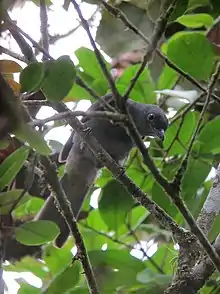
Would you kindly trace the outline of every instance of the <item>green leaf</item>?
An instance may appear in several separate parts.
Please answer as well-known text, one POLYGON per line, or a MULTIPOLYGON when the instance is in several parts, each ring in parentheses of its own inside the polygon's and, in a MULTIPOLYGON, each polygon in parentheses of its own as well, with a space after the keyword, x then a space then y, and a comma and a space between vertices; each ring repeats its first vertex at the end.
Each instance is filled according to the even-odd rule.
POLYGON ((66 268, 67 264, 70 264, 73 257, 73 253, 72 255, 71 250, 73 248, 74 244, 73 245, 73 240, 69 239, 68 240, 64 245, 62 248, 57 248, 50 244, 46 246, 45 246, 43 254, 43 259, 45 262, 51 273, 54 275, 58 273, 65 268, 66 268))
POLYGON ((58 60, 48 62, 44 81, 42 87, 43 92, 45 93, 46 97, 49 101, 58 102, 65 98, 71 89, 75 81, 76 73, 75 67, 73 63, 69 57, 65 56, 61 56, 58 60))
POLYGON ((46 155, 50 155, 52 152, 51 148, 48 146, 41 133, 37 131, 30 126, 26 124, 21 124, 21 126, 15 131, 14 132, 15 136, 20 140, 25 143, 27 142, 30 146, 32 148, 38 152, 39 154, 46 155))
POLYGON ((193 10, 197 8, 198 7, 200 7, 210 5, 210 1, 208 0, 189 0, 188 2, 188 6, 187 10, 193 10))
POLYGON ((172 276, 162 275, 164 274, 159 274, 154 272, 149 269, 144 269, 143 271, 137 274, 137 280, 142 283, 144 284, 153 283, 160 285, 167 285, 171 280, 172 276))
POLYGON ((178 75, 176 71, 171 68, 167 65, 165 65, 162 71, 158 81, 157 88, 159 90, 168 89, 172 89, 176 83, 178 79, 178 75))
POLYGON ((48 270, 45 266, 45 265, 40 259, 36 259, 32 257, 28 256, 26 256, 20 260, 10 264, 6 265, 3 266, 4 270, 7 271, 22 272, 30 272, 32 273, 41 279, 43 279, 47 277, 48 275, 48 270))
POLYGON ((95 183, 98 187, 102 188, 103 187, 109 182, 113 179, 113 177, 111 173, 108 169, 104 168, 102 168, 100 173, 99 173, 95 183))
POLYGON ((129 233, 129 230, 131 230, 135 231, 139 226, 147 217, 149 214, 149 212, 145 208, 141 206, 136 206, 138 207, 135 207, 128 213, 127 218, 127 224, 129 224, 129 229, 127 225, 123 225, 119 230, 119 235, 121 236, 127 233, 129 233))
POLYGON ((64 99, 64 102, 77 101, 84 99, 87 99, 92 101, 95 99, 91 97, 91 96, 85 89, 80 86, 76 84, 74 84, 64 99))
POLYGON ((181 128, 179 134, 178 131, 181 122, 181 118, 179 119, 174 123, 170 126, 168 128, 166 132, 166 134, 164 142, 164 147, 166 150, 169 149, 169 153, 168 151, 169 156, 174 155, 184 154, 187 147, 190 141, 192 134, 193 134, 196 122, 196 116, 194 112, 188 112, 188 114, 184 117, 184 121, 181 128), (176 138, 178 132, 178 136, 179 142, 176 138), (173 142, 175 138, 175 142, 173 144, 173 142))
MULTIPOLYGON (((129 97, 135 101, 144 103, 153 104, 156 102, 155 86, 151 77, 149 70, 146 68, 141 74, 138 79, 129 97)), ((129 86, 131 81, 134 77, 138 71, 140 67, 140 65, 133 65, 135 66, 130 66, 126 68, 122 76, 116 81, 116 85, 121 94, 125 94, 126 91, 129 86)))
POLYGON ((214 59, 214 55, 211 44, 203 34, 199 32, 179 32, 181 33, 176 33, 173 37, 169 39, 168 43, 167 54, 168 58, 184 71, 189 74, 196 78, 201 80, 205 80, 209 78, 211 74, 213 69, 214 59))
POLYGON ((91 263, 93 267, 97 270, 96 279, 100 287, 102 293, 114 293, 116 288, 120 287, 121 288, 128 286, 136 286, 138 283, 136 279, 137 273, 144 270, 144 266, 143 262, 136 258, 130 255, 130 251, 125 249, 121 250, 112 250, 100 251, 100 250, 88 252, 91 263), (114 270, 117 269, 117 271, 114 270))
MULTIPOLYGON (((177 262, 178 252, 178 251, 174 249, 173 243, 171 240, 171 243, 169 243, 161 244, 158 249, 153 255, 152 257, 153 259, 167 275, 172 275, 175 267, 174 261, 176 260, 177 262)), ((147 260, 144 262, 146 267, 152 270, 155 270, 155 268, 153 264, 148 260, 147 260)))
MULTIPOLYGON (((7 192, 1 193, 0 194, 0 214, 6 214, 10 212, 14 204, 19 198, 23 190, 15 189, 17 190, 12 190, 7 192)), ((29 200, 31 196, 27 193, 25 193, 25 194, 19 201, 19 202, 16 207, 21 205, 22 204, 23 204, 29 200)))
POLYGON ((89 294, 89 291, 87 287, 78 287, 78 285, 75 289, 69 290, 64 294, 89 294))
MULTIPOLYGON (((25 203, 21 202, 18 203, 22 205, 17 206, 13 212, 13 217, 16 218, 21 218, 28 215, 28 216, 33 215, 33 216, 36 215, 37 211, 38 213, 40 209, 43 205, 45 201, 43 199, 36 197, 31 196, 31 200, 30 197, 25 203)), ((22 199, 23 201, 23 198, 22 199)))
POLYGON ((216 154, 220 153, 220 138, 219 134, 220 126, 220 118, 218 115, 216 118, 205 124, 205 125, 201 131, 197 138, 197 140, 200 144, 199 153, 202 154, 206 154, 204 153, 210 154, 208 153, 216 154))
POLYGON ((42 293, 47 294, 57 294, 64 293, 68 290, 73 289, 78 283, 80 279, 80 271, 81 267, 79 261, 75 261, 73 265, 69 265, 63 270, 56 275, 51 281, 47 287, 42 293))
POLYGON ((27 222, 23 224, 15 229, 16 240, 25 245, 32 246, 41 245, 46 243, 55 239, 59 233, 59 229, 57 225, 54 223, 50 221, 42 220, 38 220, 40 221, 33 221, 27 222))
POLYGON ((142 262, 138 259, 130 255, 130 251, 128 250, 122 250, 124 251, 118 250, 112 250, 100 251, 96 250, 98 251, 92 251, 88 252, 89 257, 93 266, 96 266, 101 264, 105 264, 113 268, 121 269, 123 270, 128 267, 131 267, 134 271, 138 272, 143 270, 144 266, 142 262))
POLYGON ((105 95, 108 90, 109 86, 108 87, 108 83, 106 79, 102 80, 104 79, 96 79, 92 82, 91 86, 95 91, 98 95, 103 96, 105 95))
POLYGON ((102 196, 101 199, 99 203, 99 209, 101 217, 109 228, 114 230, 117 231, 125 222, 127 214, 131 209, 134 203, 133 199, 132 198, 125 189, 118 181, 114 180, 110 182, 103 188, 102 192, 102 196))
POLYGON ((202 157, 198 157, 194 158, 192 155, 189 159, 187 169, 185 173, 184 174, 183 179, 181 185, 182 189, 182 196, 184 200, 189 200, 189 199, 194 197, 198 190, 201 186, 207 177, 210 171, 212 166, 211 163, 206 162, 202 157))
POLYGON ((32 63, 26 67, 24 69, 20 74, 20 80, 21 88, 21 92, 31 92, 39 90, 43 81, 44 77, 44 64, 39 62, 36 62, 32 63))
MULTIPOLYGON (((171 216, 175 218, 178 213, 178 210, 174 204, 172 202, 170 198, 161 186, 155 181, 152 190, 152 199, 162 208, 171 216)), ((174 161, 174 160, 164 164, 162 170, 162 174, 170 181, 171 181, 179 168, 181 161, 182 160, 178 160, 174 161)))
POLYGON ((7 157, 0 166, 0 191, 4 189, 15 177, 18 173, 19 172, 28 156, 29 152, 29 148, 22 146, 7 157))
MULTIPOLYGON (((87 74, 91 76, 96 80, 103 80, 105 84, 106 82, 105 76, 102 71, 98 61, 97 60, 95 53, 91 50, 85 47, 81 47, 75 51, 75 54, 79 62, 79 67, 81 67, 84 71, 87 74)), ((103 59, 103 60, 105 63, 105 64, 109 71, 110 69, 110 65, 103 59)))
POLYGON ((202 13, 198 14, 192 14, 184 15, 178 18, 176 21, 187 27, 192 28, 198 28, 204 26, 207 28, 211 26, 213 24, 213 20, 214 21, 212 16, 208 14, 202 13))
POLYGON ((40 289, 28 284, 22 284, 18 291, 18 294, 41 294, 41 290, 40 289))
POLYGON ((104 232, 108 230, 108 228, 104 221, 103 220, 101 216, 99 208, 94 210, 89 213, 88 219, 87 217, 86 222, 86 224, 90 227, 91 227, 96 230, 104 232))
POLYGON ((172 12, 170 17, 169 18, 169 22, 171 22, 175 20, 180 16, 184 14, 187 8, 188 2, 188 0, 177 0, 173 12, 172 12))

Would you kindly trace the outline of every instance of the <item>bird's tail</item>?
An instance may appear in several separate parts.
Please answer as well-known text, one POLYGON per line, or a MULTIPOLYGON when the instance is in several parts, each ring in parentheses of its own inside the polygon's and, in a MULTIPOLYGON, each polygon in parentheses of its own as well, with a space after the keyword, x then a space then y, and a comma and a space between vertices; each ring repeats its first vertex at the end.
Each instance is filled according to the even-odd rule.
MULTIPOLYGON (((93 182, 97 174, 97 170, 92 163, 90 166, 87 163, 86 169, 83 174, 78 169, 71 170, 71 176, 66 173, 64 175, 60 180, 61 184, 70 203, 75 217, 77 218, 87 193, 93 182)), ((40 220, 49 220, 54 222, 58 225, 60 229, 60 233, 56 239, 55 243, 57 247, 62 247, 68 237, 69 233, 69 229, 66 223, 58 210, 54 201, 54 197, 51 195, 46 201, 43 207, 35 219, 40 220)))

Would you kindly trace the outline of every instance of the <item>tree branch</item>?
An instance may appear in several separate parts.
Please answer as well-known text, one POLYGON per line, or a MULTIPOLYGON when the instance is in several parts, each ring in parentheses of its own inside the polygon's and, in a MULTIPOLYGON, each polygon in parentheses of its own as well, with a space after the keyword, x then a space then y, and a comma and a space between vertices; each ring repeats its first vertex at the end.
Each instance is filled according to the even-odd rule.
MULTIPOLYGON (((48 25, 48 19, 47 10, 46 1, 44 0, 40 0, 40 19, 41 23, 40 28, 42 39, 42 46, 48 53, 49 51, 49 42, 48 25)), ((48 58, 44 53, 43 58, 43 60, 47 60, 48 58)))
MULTIPOLYGON (((186 294, 190 293, 195 294, 203 287, 205 283, 215 270, 215 268, 213 264, 210 259, 206 256, 204 256, 194 267, 191 271, 187 278, 179 279, 177 279, 165 292, 165 294, 186 294)), ((217 253, 220 255, 220 236, 219 234, 213 246, 217 253)))
POLYGON ((71 2, 73 5, 79 17, 83 27, 85 30, 88 36, 90 42, 93 48, 98 62, 108 82, 111 89, 111 91, 116 102, 116 105, 119 106, 119 100, 120 96, 116 87, 113 79, 109 71, 97 46, 92 36, 88 23, 84 17, 83 16, 79 6, 75 0, 71 0, 71 2))
POLYGON ((89 112, 79 111, 66 111, 68 112, 59 113, 47 118, 43 119, 37 119, 30 123, 31 126, 41 126, 47 123, 52 121, 65 120, 72 117, 82 116, 87 117, 95 117, 105 119, 109 119, 115 121, 120 121, 125 123, 127 121, 126 116, 122 114, 109 112, 105 111, 93 111, 89 112))
POLYGON ((48 182, 51 187, 52 192, 61 210, 61 213, 67 224, 74 238, 76 243, 77 251, 75 258, 80 260, 82 264, 90 291, 90 293, 95 294, 99 293, 94 274, 90 263, 84 243, 82 236, 79 230, 72 210, 69 202, 61 185, 57 176, 56 168, 54 164, 50 160, 48 157, 42 157, 42 162, 45 168, 45 172, 46 178, 48 182))
POLYGON ((208 235, 209 232, 216 217, 219 213, 220 209, 220 165, 219 163, 215 178, 213 182, 212 188, 210 190, 202 209, 198 217, 197 222, 198 226, 203 230, 204 234, 208 235))

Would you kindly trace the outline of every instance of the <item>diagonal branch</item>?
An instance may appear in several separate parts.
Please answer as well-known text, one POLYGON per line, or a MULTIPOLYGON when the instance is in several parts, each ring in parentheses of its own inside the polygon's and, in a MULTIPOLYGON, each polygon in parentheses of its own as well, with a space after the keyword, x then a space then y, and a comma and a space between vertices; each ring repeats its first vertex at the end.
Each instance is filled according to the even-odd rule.
POLYGON ((42 162, 45 168, 45 172, 46 178, 57 201, 61 210, 61 213, 67 224, 75 240, 77 249, 77 253, 75 259, 77 258, 81 261, 85 274, 90 291, 90 293, 95 294, 99 293, 94 274, 90 263, 84 243, 82 236, 78 228, 77 223, 72 210, 70 204, 60 183, 57 174, 56 168, 55 166, 48 157, 42 157, 42 162))
POLYGON ((104 61, 99 49, 98 48, 92 36, 88 23, 84 17, 83 16, 79 6, 75 0, 71 0, 71 2, 73 5, 79 17, 83 27, 85 30, 88 36, 90 42, 93 48, 98 62, 108 82, 112 92, 113 96, 116 101, 116 106, 120 105, 119 102, 119 100, 120 96, 116 87, 113 79, 104 61))
POLYGON ((156 50, 158 43, 162 36, 166 28, 167 23, 169 18, 175 7, 177 0, 168 0, 163 4, 162 11, 162 12, 155 26, 153 34, 147 48, 147 51, 144 56, 143 59, 142 63, 138 71, 135 76, 132 80, 128 89, 124 95, 123 99, 127 100, 136 82, 147 65, 151 60, 154 52, 156 50))

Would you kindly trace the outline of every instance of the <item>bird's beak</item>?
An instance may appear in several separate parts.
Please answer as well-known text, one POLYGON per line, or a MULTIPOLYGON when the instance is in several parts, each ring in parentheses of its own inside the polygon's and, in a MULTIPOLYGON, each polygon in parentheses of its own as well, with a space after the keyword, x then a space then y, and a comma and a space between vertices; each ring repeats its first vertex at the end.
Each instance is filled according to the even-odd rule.
POLYGON ((159 129, 161 130, 156 129, 154 130, 157 137, 162 141, 164 140, 164 136, 165 132, 164 129, 159 129))

